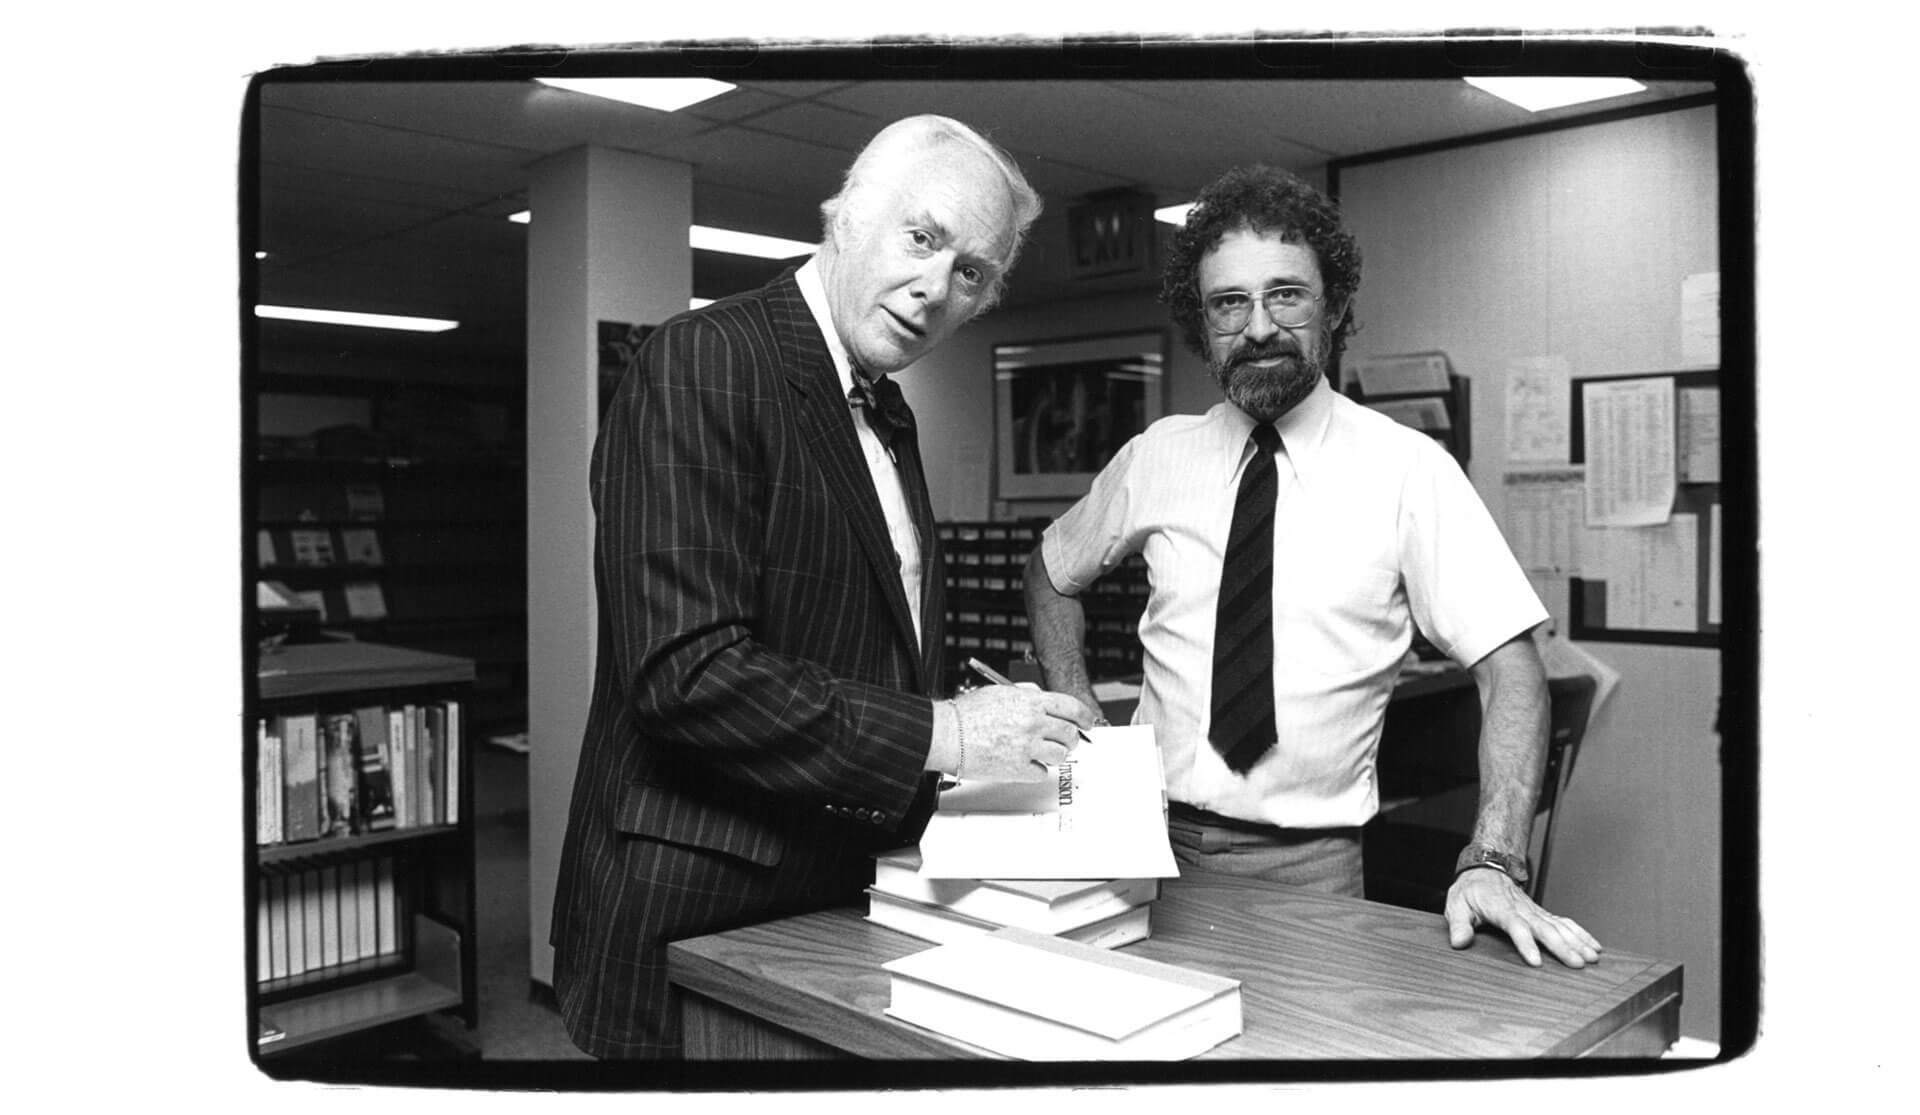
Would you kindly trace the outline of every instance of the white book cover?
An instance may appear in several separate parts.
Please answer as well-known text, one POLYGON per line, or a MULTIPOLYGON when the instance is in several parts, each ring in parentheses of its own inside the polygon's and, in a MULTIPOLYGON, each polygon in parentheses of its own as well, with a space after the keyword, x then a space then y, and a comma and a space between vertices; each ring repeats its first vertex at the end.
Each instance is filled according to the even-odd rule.
POLYGON ((1046 782, 961 781, 943 792, 921 838, 922 874, 935 879, 1097 879, 1178 877, 1179 872, 1167 838, 1164 808, 1164 781, 1157 744, 1150 724, 1092 729, 1066 762, 1049 768, 1046 782))
MULTIPOLYGON (((992 932, 1005 927, 999 923, 957 913, 951 910, 912 901, 869 888, 868 920, 937 944, 949 943, 992 932)), ((1142 904, 1059 932, 1055 935, 1097 948, 1111 949, 1150 937, 1150 907, 1142 904)))
POLYGON ((1049 880, 1037 879, 952 879, 928 877, 922 870, 922 857, 916 847, 875 854, 874 889, 903 899, 942 907, 961 914, 1050 933, 1055 933, 1156 900, 1159 892, 1158 878, 1049 880))
POLYGON ((1240 981, 1016 928, 1008 928, 909 955, 882 965, 892 975, 889 1014, 994 1052, 1025 1059, 1185 1059, 1241 1033, 1240 981))

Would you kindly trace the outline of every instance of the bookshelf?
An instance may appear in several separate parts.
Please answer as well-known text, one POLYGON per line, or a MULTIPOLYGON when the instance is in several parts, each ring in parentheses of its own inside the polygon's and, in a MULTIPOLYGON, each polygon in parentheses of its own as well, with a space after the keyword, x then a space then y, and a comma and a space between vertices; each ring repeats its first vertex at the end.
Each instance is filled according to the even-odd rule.
MULTIPOLYGON (((521 730, 526 716, 526 518, 523 386, 488 382, 425 382, 385 375, 264 372, 254 377, 255 438, 248 485, 252 531, 247 559, 256 580, 278 583, 314 608, 318 626, 362 640, 398 644, 472 660, 476 671, 470 711, 482 732, 521 730)), ((270 617, 262 635, 275 630, 270 617)))
MULTIPOLYGON (((970 655, 1006 672, 1017 673, 1032 645, 1024 595, 1024 566, 1050 520, 948 521, 938 527, 945 555, 947 643, 946 688, 951 691, 970 678, 963 665, 970 655)), ((1138 676, 1142 671, 1138 624, 1147 602, 1149 586, 1144 558, 1134 553, 1080 595, 1086 614, 1086 657, 1089 676, 1095 680, 1138 676)))
MULTIPOLYGON (((478 1022, 473 796, 470 735, 459 714, 472 689, 474 665, 467 659, 370 643, 340 640, 287 646, 258 655, 245 753, 251 793, 246 808, 249 1006, 249 1028, 262 1061, 339 1036, 438 1011, 454 1011, 471 1030, 478 1022), (357 754, 346 769, 357 794, 336 834, 324 835, 326 806, 320 805, 320 834, 302 836, 289 820, 297 794, 285 771, 296 765, 293 724, 310 718, 317 725, 375 710, 405 720, 410 708, 436 727, 442 761, 436 772, 429 745, 411 770, 429 772, 407 785, 394 769, 403 761, 397 734, 383 754, 392 808, 383 828, 374 820, 367 765, 357 754), (445 717, 436 723, 425 710, 440 710, 445 717)), ((323 773, 317 793, 324 803, 329 775, 323 773)), ((313 769, 328 770, 323 756, 313 769)))

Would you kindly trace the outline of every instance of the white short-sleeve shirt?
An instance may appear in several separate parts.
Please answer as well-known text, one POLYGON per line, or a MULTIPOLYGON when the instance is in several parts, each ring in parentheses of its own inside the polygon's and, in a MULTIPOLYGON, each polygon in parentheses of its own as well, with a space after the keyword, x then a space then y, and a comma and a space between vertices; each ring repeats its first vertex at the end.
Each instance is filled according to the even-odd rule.
POLYGON ((1208 742, 1213 642, 1220 571, 1241 471, 1254 450, 1251 417, 1225 401, 1203 415, 1169 415, 1129 442, 1094 480, 1090 492, 1044 532, 1043 554, 1056 591, 1075 595, 1134 551, 1145 553, 1152 588, 1139 628, 1144 654, 1143 691, 1134 722, 1154 724, 1165 764, 1170 798, 1238 818, 1297 828, 1361 825, 1379 809, 1375 761, 1384 713, 1415 626, 1454 660, 1468 666, 1548 616, 1465 473, 1434 440, 1338 395, 1325 383, 1275 424, 1281 436, 1274 546, 1274 695, 1279 744, 1243 776, 1232 772, 1208 742))

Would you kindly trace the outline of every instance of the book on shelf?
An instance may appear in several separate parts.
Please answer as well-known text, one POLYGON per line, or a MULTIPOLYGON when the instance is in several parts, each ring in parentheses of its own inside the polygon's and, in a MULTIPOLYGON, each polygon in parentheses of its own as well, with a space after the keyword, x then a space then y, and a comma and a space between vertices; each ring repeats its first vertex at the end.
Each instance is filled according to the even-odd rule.
POLYGON ((366 832, 385 831, 396 827, 387 729, 388 719, 384 708, 379 705, 356 709, 353 715, 357 726, 359 790, 359 830, 366 832))
POLYGON ((324 836, 336 837, 350 835, 356 831, 358 774, 356 720, 351 712, 326 715, 323 721, 322 743, 323 749, 322 775, 324 788, 321 831, 324 836))
POLYGON ((324 977, 358 962, 396 956, 404 950, 398 931, 399 896, 391 857, 379 857, 263 877, 256 914, 256 930, 260 959, 256 975, 263 981, 311 976, 324 977))
MULTIPOLYGON (((869 887, 867 920, 937 944, 950 943, 1005 928, 1004 924, 959 913, 950 908, 913 901, 869 887)), ((1138 905, 1115 913, 1093 918, 1083 924, 1055 931, 1053 935, 1098 948, 1115 948, 1150 937, 1150 905, 1138 905)))
POLYGON ((460 708, 458 701, 448 701, 445 705, 445 735, 446 797, 445 821, 450 824, 457 824, 459 820, 461 779, 460 774, 461 745, 460 708))
POLYGON ((280 719, 285 761, 285 839, 290 842, 316 839, 321 835, 320 770, 320 751, 317 735, 317 715, 309 713, 286 715, 280 719))
POLYGON ((383 557, 377 530, 370 528, 343 528, 340 533, 341 547, 344 561, 349 564, 379 566, 383 564, 383 557))
POLYGON ((388 610, 383 588, 378 581, 360 581, 344 585, 342 589, 344 609, 348 618, 358 620, 376 620, 388 618, 388 610))
POLYGON ((320 967, 337 967, 342 961, 342 917, 337 866, 330 865, 320 868, 315 881, 320 913, 320 967))
POLYGON ((391 708, 387 710, 389 747, 392 761, 390 771, 393 787, 396 828, 410 828, 415 824, 412 807, 412 748, 406 712, 403 708, 391 708))
POLYGON ((294 564, 308 566, 327 566, 334 563, 335 557, 331 531, 323 529, 293 529, 289 533, 294 564))
POLYGON ((918 848, 908 847, 874 855, 874 888, 884 894, 922 904, 941 907, 969 917, 1051 933, 1066 930, 1155 901, 1159 893, 1159 878, 1047 880, 1019 879, 956 879, 927 877, 918 848))
POLYGON ((262 567, 269 567, 277 564, 279 560, 277 549, 272 531, 265 529, 257 529, 256 534, 256 554, 257 564, 262 567))
POLYGON ((345 487, 346 508, 348 517, 355 520, 380 519, 385 513, 384 493, 380 486, 375 484, 350 484, 345 487))
POLYGON ((1179 1060, 1194 1057, 1243 1032, 1239 980, 1012 927, 921 951, 881 965, 890 975, 889 1015, 1003 1056, 1027 1060, 1179 1060))

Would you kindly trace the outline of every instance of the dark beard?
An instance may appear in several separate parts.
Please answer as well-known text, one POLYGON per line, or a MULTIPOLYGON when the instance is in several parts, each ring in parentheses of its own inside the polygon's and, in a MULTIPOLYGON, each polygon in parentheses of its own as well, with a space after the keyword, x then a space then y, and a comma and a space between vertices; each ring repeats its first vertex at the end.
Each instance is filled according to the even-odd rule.
POLYGON ((1308 396, 1325 373, 1325 360, 1307 360, 1292 343, 1274 343, 1263 346, 1246 348, 1230 356, 1223 365, 1209 361, 1209 368, 1228 400, 1259 422, 1272 422, 1286 413, 1308 396), (1253 363, 1278 356, 1287 358, 1272 368, 1254 368, 1253 363))

